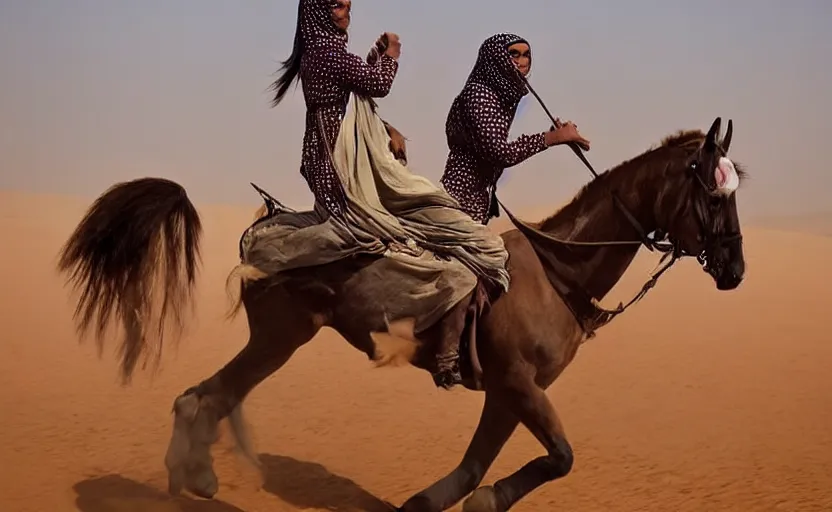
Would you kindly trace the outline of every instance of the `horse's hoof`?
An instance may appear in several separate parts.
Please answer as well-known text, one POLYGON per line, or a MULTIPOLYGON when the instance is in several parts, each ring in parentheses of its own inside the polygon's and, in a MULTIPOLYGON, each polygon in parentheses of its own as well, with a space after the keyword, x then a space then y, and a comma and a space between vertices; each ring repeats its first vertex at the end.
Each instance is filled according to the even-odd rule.
POLYGON ((500 507, 498 499, 493 486, 485 486, 476 489, 464 502, 462 508, 462 512, 504 512, 500 507))
POLYGON ((196 496, 205 499, 212 499, 214 495, 218 492, 218 479, 216 475, 210 467, 203 467, 196 470, 189 472, 187 486, 187 490, 196 496))
POLYGON ((217 493, 218 489, 218 485, 212 485, 208 484, 203 486, 197 486, 192 484, 188 486, 188 491, 197 497, 209 500, 217 493))

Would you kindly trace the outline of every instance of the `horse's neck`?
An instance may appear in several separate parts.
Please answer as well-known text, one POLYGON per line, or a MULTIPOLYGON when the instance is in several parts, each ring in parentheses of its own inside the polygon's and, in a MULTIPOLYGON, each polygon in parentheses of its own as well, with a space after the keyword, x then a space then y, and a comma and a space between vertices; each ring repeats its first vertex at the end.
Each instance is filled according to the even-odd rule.
MULTIPOLYGON (((640 241, 640 235, 633 225, 613 202, 610 190, 617 190, 617 195, 627 209, 648 234, 657 227, 652 205, 656 197, 655 180, 639 180, 636 173, 627 174, 627 169, 619 169, 603 175, 590 184, 582 194, 554 216, 542 223, 540 228, 558 238, 581 242, 619 242, 640 241)), ((616 285, 635 257, 641 245, 633 244, 573 246, 574 251, 581 255, 582 264, 575 269, 578 282, 590 296, 600 300, 616 285)))

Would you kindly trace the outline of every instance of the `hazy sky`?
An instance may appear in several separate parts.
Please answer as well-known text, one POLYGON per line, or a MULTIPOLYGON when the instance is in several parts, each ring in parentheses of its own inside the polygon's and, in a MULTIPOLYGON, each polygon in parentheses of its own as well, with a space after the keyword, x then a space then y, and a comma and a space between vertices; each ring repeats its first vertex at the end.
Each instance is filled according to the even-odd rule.
MULTIPOLYGON (((350 50, 363 56, 381 31, 399 32, 403 44, 400 70, 390 96, 381 101, 381 114, 408 136, 411 169, 436 181, 441 175, 447 151, 444 136, 444 116, 473 64, 481 41, 496 31, 516 32, 531 41, 534 59, 531 81, 555 115, 574 120, 594 146, 588 156, 598 169, 608 168, 645 150, 668 133, 681 128, 707 128, 716 115, 734 119, 735 132, 731 155, 748 166, 752 177, 739 200, 743 213, 796 213, 830 208, 829 123, 832 113, 832 2, 823 0, 569 0, 354 0, 350 50)), ((115 182, 148 175, 168 177, 182 183, 196 201, 258 203, 258 198, 247 182, 254 181, 298 209, 311 206, 311 195, 298 171, 303 124, 303 101, 300 88, 277 108, 270 110, 268 88, 280 61, 291 52, 297 0, 0 0, 0 188, 96 195, 115 182)), ((500 184, 501 199, 516 208, 563 202, 590 176, 567 148, 553 148, 508 171, 500 184)), ((546 129, 549 123, 530 95, 525 98, 512 134, 546 129)))

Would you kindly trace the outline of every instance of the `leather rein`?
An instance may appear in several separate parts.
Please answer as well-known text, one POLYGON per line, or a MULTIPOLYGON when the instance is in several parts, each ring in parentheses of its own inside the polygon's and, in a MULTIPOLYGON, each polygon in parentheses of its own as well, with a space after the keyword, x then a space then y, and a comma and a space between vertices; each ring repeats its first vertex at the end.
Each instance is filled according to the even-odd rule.
MULTIPOLYGON (((640 301, 656 284, 659 278, 679 260, 684 257, 695 257, 704 270, 711 273, 715 270, 708 267, 708 254, 715 248, 742 239, 741 233, 723 234, 714 234, 708 227, 705 212, 699 201, 695 202, 697 213, 696 217, 699 224, 701 236, 704 241, 702 252, 695 254, 688 253, 663 230, 655 230, 652 237, 619 198, 613 190, 610 196, 615 206, 638 234, 639 240, 615 241, 589 241, 557 240, 565 245, 586 246, 642 245, 652 252, 662 253, 658 268, 644 284, 640 290, 626 303, 621 303, 613 309, 606 309, 593 297, 592 302, 598 319, 593 328, 586 332, 587 339, 594 337, 596 328, 607 324, 634 304, 640 301)), ((578 145, 574 143, 567 144, 590 172, 596 180, 599 176, 578 145)), ((529 89, 554 125, 557 124, 554 117, 526 78, 518 71, 518 75, 529 89)), ((696 162, 687 169, 708 194, 713 192, 705 183, 696 171, 696 162)))

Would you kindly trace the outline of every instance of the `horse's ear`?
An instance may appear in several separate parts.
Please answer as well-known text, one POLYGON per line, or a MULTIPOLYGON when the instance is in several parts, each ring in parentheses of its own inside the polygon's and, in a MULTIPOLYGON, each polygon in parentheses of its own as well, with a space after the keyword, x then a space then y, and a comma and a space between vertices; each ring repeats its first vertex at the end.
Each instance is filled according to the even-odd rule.
POLYGON ((726 154, 729 152, 732 136, 732 130, 733 128, 732 119, 729 119, 725 135, 721 143, 723 150, 726 154))
POLYGON ((704 143, 708 146, 713 147, 717 144, 717 137, 719 133, 721 125, 721 117, 717 117, 714 121, 708 132, 704 143))

